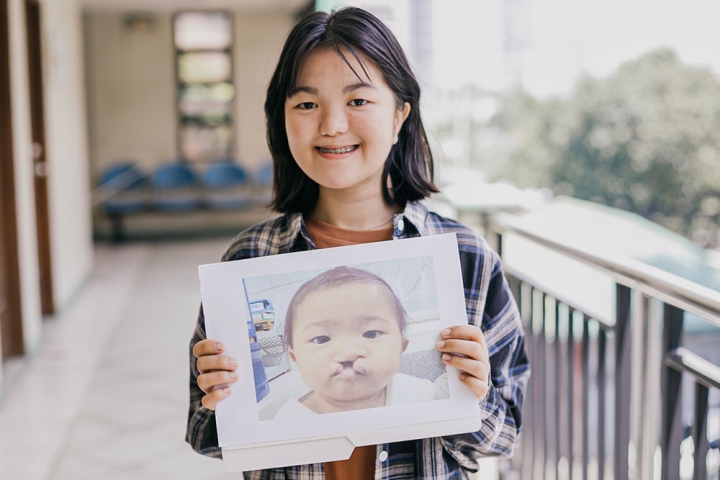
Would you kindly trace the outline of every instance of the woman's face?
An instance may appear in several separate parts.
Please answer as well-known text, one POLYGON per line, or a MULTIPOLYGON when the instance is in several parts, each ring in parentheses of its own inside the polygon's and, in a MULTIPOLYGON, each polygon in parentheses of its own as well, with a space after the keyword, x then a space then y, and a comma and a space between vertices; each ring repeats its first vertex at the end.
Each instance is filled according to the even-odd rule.
POLYGON ((410 110, 409 103, 398 109, 395 96, 377 68, 364 58, 362 66, 349 52, 343 51, 345 57, 361 78, 355 75, 342 58, 332 49, 325 48, 314 51, 306 58, 299 72, 296 92, 285 102, 285 123, 290 150, 296 162, 306 175, 319 184, 321 188, 351 192, 369 189, 379 190, 384 163, 410 110), (363 72, 364 65, 367 78, 363 72))

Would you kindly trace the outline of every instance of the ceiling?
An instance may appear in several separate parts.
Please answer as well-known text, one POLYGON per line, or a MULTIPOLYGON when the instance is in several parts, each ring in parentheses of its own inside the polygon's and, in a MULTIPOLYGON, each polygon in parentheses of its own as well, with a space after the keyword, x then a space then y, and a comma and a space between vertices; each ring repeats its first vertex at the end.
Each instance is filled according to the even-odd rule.
POLYGON ((135 10, 148 11, 176 10, 187 9, 228 9, 236 11, 271 10, 294 11, 304 7, 310 2, 307 0, 79 0, 84 9, 101 10, 112 10, 131 11, 135 10))

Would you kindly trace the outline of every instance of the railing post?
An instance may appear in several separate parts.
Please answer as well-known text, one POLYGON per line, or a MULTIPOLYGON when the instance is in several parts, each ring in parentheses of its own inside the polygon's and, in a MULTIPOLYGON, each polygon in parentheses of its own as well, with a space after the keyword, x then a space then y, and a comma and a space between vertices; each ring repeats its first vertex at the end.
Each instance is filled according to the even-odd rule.
POLYGON ((590 408, 589 404, 590 386, 590 371, 589 366, 590 358, 589 359, 590 350, 589 319, 587 315, 583 315, 582 334, 581 366, 582 388, 582 405, 581 410, 582 422, 582 436, 581 440, 582 448, 582 480, 589 480, 588 470, 590 459, 589 443, 590 437, 590 408))
POLYGON ((598 447, 597 451, 598 471, 597 478, 601 480, 605 479, 605 469, 606 451, 605 447, 606 437, 606 364, 607 333, 602 329, 600 329, 598 341, 598 369, 597 373, 598 385, 598 431, 597 437, 598 447))
POLYGON ((703 480, 707 478, 707 468, 706 461, 709 448, 709 444, 707 436, 708 406, 709 389, 704 385, 700 383, 696 383, 695 388, 695 415, 694 413, 695 422, 692 433, 694 445, 694 480, 703 480))
MULTIPOLYGON (((680 446, 682 439, 681 414, 681 396, 682 374, 665 363, 662 368, 661 387, 662 417, 661 421, 662 427, 661 449, 662 454, 661 480, 679 480, 680 446)), ((665 303, 664 308, 663 337, 663 359, 680 345, 683 327, 683 310, 665 303)))
POLYGON ((631 288, 617 283, 616 289, 615 362, 615 412, 616 418, 615 427, 614 462, 614 480, 628 480, 628 450, 630 438, 630 418, 631 384, 632 379, 631 370, 631 344, 630 323, 631 288))

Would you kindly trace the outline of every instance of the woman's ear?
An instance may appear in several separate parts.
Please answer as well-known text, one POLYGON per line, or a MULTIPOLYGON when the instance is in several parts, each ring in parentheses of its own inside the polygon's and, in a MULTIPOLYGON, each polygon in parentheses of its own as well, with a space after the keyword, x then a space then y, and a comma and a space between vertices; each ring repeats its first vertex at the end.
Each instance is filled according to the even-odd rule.
POLYGON ((287 351, 289 355, 292 360, 292 361, 296 363, 296 360, 293 348, 292 347, 288 347, 287 351))
POLYGON ((398 141, 398 136, 403 124, 408 117, 411 110, 411 105, 407 102, 405 102, 402 108, 398 108, 395 114, 394 131, 393 144, 396 144, 398 141))
POLYGON ((402 353, 404 353, 407 348, 409 344, 409 339, 405 338, 403 338, 402 341, 402 353))

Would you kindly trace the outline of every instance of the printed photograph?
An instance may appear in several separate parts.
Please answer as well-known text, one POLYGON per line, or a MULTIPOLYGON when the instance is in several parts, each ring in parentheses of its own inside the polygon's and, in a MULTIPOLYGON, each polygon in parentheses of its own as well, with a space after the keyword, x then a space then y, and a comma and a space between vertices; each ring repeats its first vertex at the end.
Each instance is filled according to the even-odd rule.
POLYGON ((283 417, 297 417, 433 401, 449 398, 447 375, 435 346, 441 329, 441 312, 439 306, 433 257, 428 255, 367 263, 245 278, 243 284, 250 315, 247 327, 253 370, 258 419, 262 421, 283 417))

